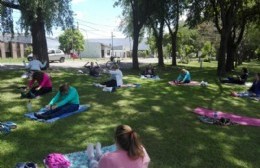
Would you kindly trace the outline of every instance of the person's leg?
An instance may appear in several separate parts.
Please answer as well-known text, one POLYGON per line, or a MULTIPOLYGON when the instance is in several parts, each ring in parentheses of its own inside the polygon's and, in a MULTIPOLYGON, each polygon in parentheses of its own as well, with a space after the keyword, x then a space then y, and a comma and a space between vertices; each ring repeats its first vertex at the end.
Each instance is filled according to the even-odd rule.
POLYGON ((35 97, 38 96, 43 95, 47 93, 52 91, 52 88, 50 87, 44 87, 39 90, 34 89, 32 93, 33 93, 35 97))
POLYGON ((53 110, 47 114, 42 114, 45 115, 47 119, 54 118, 62 115, 63 114, 70 113, 75 111, 78 110, 79 106, 78 104, 67 104, 63 106, 62 106, 56 110, 56 109, 53 110))
POLYGON ((103 83, 100 84, 102 85, 106 85, 106 87, 116 87, 117 85, 117 84, 116 80, 112 79, 112 80, 107 81, 103 83))
POLYGON ((185 80, 184 83, 190 83, 190 80, 185 80))
POLYGON ((52 92, 52 87, 45 87, 41 88, 38 92, 39 95, 42 95, 47 93, 52 92))
POLYGON ((72 104, 67 104, 62 106, 61 106, 54 109, 49 110, 41 114, 36 114, 38 113, 33 114, 36 115, 34 116, 40 119, 48 119, 56 117, 66 113, 68 113, 78 110, 79 106, 80 105, 72 104))

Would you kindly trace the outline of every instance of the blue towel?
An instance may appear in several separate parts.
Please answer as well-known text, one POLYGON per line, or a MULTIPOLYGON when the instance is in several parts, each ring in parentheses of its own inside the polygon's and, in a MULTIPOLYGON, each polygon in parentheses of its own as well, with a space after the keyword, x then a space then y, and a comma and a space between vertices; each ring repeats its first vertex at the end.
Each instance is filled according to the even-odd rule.
MULTIPOLYGON (((89 161, 88 158, 86 151, 86 150, 84 151, 82 151, 66 154, 63 155, 69 160, 71 164, 70 168, 88 168, 89 161)), ((107 146, 102 148, 102 153, 104 154, 108 152, 112 152, 116 151, 116 145, 110 145, 112 146, 107 146)))
MULTIPOLYGON (((36 120, 42 122, 48 123, 52 123, 62 118, 63 118, 79 113, 86 111, 90 108, 90 105, 86 104, 88 105, 80 105, 78 110, 74 112, 68 113, 61 115, 61 116, 46 120, 42 119, 39 119, 34 116, 34 112, 30 113, 28 113, 24 114, 24 116, 33 120, 36 120)), ((43 109, 40 109, 37 113, 41 114, 42 113, 48 110, 45 108, 41 108, 43 109)))

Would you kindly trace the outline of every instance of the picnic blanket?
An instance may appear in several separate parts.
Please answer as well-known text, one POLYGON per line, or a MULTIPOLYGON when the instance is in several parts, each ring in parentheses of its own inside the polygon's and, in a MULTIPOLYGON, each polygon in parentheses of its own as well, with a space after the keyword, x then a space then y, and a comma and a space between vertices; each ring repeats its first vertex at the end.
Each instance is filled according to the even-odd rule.
POLYGON ((235 115, 236 114, 227 113, 219 111, 214 111, 209 109, 198 107, 193 111, 193 112, 199 115, 206 116, 208 117, 220 119, 221 118, 227 118, 231 120, 231 122, 236 123, 241 125, 250 126, 260 126, 260 119, 256 118, 252 118, 243 116, 235 115))
MULTIPOLYGON (((34 112, 24 114, 24 116, 33 120, 34 120, 47 123, 52 123, 60 119, 68 117, 72 115, 87 111, 90 107, 91 106, 87 104, 85 105, 80 105, 78 110, 73 112, 64 114, 60 116, 50 119, 46 120, 42 119, 39 119, 34 116, 34 112)), ((38 113, 40 114, 45 112, 48 110, 45 108, 43 108, 41 109, 36 113, 38 113)))
POLYGON ((200 86, 200 82, 196 81, 192 81, 189 83, 178 84, 173 81, 169 81, 168 83, 173 86, 200 86))
MULTIPOLYGON (((66 154, 63 155, 69 160, 71 164, 70 168, 88 168, 89 161, 88 158, 86 151, 86 150, 84 151, 82 151, 66 154)), ((107 146, 102 148, 102 153, 104 154, 108 152, 112 152, 116 151, 116 145, 110 145, 112 146, 107 146)))
POLYGON ((147 77, 143 75, 141 75, 140 78, 143 79, 156 80, 160 80, 160 77, 156 75, 156 76, 151 77, 147 77))

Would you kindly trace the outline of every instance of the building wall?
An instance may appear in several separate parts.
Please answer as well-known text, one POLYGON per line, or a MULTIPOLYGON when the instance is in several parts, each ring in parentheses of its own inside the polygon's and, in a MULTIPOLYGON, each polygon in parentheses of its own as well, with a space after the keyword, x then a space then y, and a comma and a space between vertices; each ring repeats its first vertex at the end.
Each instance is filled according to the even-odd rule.
POLYGON ((80 54, 82 58, 86 57, 91 58, 101 58, 101 44, 99 43, 91 43, 85 42, 85 47, 84 52, 83 50, 80 54))

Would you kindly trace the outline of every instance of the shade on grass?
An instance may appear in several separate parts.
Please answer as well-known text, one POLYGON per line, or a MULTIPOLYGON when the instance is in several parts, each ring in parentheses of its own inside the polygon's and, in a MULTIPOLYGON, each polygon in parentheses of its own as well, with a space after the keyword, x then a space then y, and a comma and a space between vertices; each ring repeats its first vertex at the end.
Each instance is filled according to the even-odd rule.
MULTIPOLYGON (((76 74, 77 70, 69 69, 50 71, 54 85, 54 92, 32 101, 33 109, 37 110, 48 103, 57 90, 61 81, 70 83, 77 88, 80 95, 81 104, 92 104, 89 112, 76 115, 58 121, 52 124, 47 124, 30 121, 23 116, 26 111, 26 100, 20 99, 19 90, 16 89, 16 85, 22 85, 24 81, 20 77, 23 71, 1 71, 0 96, 1 121, 13 121, 18 124, 18 128, 7 135, 0 135, 0 168, 13 168, 16 162, 27 161, 37 162, 42 167, 42 159, 48 154, 53 152, 68 153, 84 150, 88 143, 94 143, 98 141, 105 145, 113 144, 113 131, 117 124, 129 124, 138 132, 151 158, 151 168, 200 167, 246 167, 251 168, 260 166, 260 129, 256 127, 234 126, 224 127, 202 124, 191 111, 198 106, 204 107, 221 111, 225 111, 246 116, 260 118, 260 102, 229 96, 231 90, 244 90, 245 86, 220 85, 216 77, 215 63, 204 63, 205 68, 201 69, 196 62, 186 67, 192 73, 192 79, 199 81, 203 80, 210 83, 209 87, 173 87, 168 84, 168 80, 174 80, 178 73, 177 68, 167 67, 159 70, 159 75, 162 80, 156 81, 149 81, 140 79, 137 71, 124 71, 124 81, 128 83, 142 83, 142 88, 131 88, 119 89, 114 93, 103 92, 98 88, 93 87, 91 83, 105 80, 106 76, 96 79, 84 75, 76 74)), ((260 71, 259 63, 254 63, 243 65, 249 68, 250 72, 260 71)), ((251 72, 249 80, 254 76, 251 72)))

